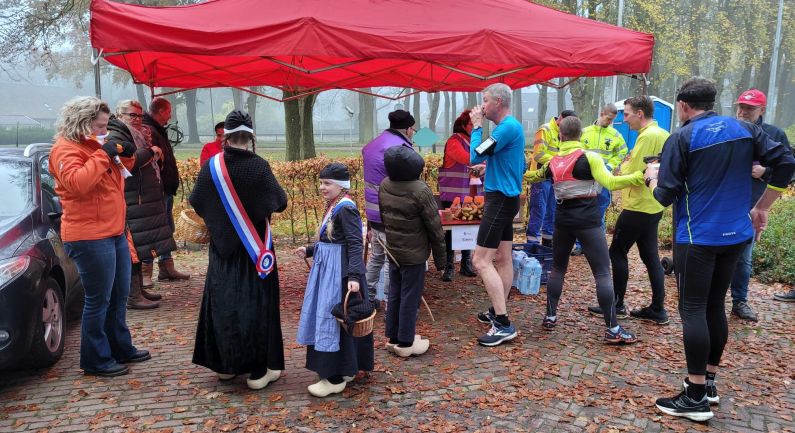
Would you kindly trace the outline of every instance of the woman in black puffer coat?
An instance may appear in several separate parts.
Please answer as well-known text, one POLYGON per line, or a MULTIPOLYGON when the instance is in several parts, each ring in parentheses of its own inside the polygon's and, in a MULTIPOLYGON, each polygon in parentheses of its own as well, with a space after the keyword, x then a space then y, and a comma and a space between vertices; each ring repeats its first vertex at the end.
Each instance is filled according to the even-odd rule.
POLYGON ((154 257, 176 250, 176 244, 173 238, 163 198, 163 189, 157 161, 162 158, 162 152, 158 147, 152 146, 146 138, 146 129, 141 127, 142 115, 142 108, 138 102, 133 100, 120 101, 117 111, 117 117, 111 119, 108 125, 109 138, 117 138, 122 141, 134 142, 138 149, 135 154, 135 163, 131 171, 132 176, 125 179, 125 199, 127 206, 126 220, 129 238, 132 242, 131 249, 135 260, 136 255, 140 262, 133 264, 130 294, 127 308, 140 309, 157 308, 161 296, 147 292, 142 285, 141 262, 152 261, 154 257))

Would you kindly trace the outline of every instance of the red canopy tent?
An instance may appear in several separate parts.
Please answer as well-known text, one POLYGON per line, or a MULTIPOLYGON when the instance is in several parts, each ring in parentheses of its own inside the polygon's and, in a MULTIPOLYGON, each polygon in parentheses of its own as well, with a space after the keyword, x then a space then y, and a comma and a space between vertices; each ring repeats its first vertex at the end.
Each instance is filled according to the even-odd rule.
POLYGON ((195 5, 172 7, 149 7, 102 0, 91 1, 90 41, 108 62, 129 71, 135 82, 154 87, 192 88, 225 87, 271 86, 305 94, 336 88, 351 89, 382 86, 404 87, 425 91, 477 91, 494 82, 503 82, 516 89, 555 78, 647 73, 651 66, 654 36, 568 14, 522 0, 341 0, 212 0, 195 5))

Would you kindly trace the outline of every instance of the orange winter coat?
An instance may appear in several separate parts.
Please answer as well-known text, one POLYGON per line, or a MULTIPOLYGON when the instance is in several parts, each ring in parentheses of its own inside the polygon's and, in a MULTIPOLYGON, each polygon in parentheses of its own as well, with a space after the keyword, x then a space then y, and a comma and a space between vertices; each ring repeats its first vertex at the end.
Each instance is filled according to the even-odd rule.
MULTIPOLYGON (((97 141, 90 137, 80 142, 75 142, 59 137, 51 150, 49 160, 49 169, 56 181, 55 190, 60 199, 63 210, 61 221, 61 238, 66 242, 85 240, 96 240, 121 235, 125 230, 126 206, 124 195, 124 181, 119 167, 113 163, 97 141)), ((134 162, 134 158, 120 158, 129 170, 134 162)))

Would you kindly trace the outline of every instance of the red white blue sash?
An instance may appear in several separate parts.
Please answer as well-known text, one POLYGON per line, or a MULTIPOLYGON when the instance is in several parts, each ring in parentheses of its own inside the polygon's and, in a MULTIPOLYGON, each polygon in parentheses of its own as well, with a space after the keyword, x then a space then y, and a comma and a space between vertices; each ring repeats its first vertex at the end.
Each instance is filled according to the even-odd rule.
POLYGON ((212 157, 209 164, 212 178, 228 215, 236 231, 249 255, 254 262, 260 278, 265 279, 275 266, 275 256, 273 252, 272 236, 270 223, 266 219, 265 236, 265 241, 261 240, 241 202, 230 178, 222 152, 212 157))
POLYGON ((341 199, 333 208, 329 208, 325 215, 320 225, 320 228, 318 232, 318 239, 320 239, 326 230, 328 222, 338 210, 345 206, 351 206, 356 207, 356 203, 347 195, 341 199))

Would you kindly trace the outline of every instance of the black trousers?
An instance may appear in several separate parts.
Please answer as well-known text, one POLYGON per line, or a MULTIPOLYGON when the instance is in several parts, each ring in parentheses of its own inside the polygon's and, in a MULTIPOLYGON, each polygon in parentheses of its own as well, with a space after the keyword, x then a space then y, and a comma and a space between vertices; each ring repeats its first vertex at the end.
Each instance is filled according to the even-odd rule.
POLYGON ((556 316, 558 303, 561 296, 565 275, 567 271, 571 251, 577 239, 579 239, 584 254, 592 271, 596 284, 598 302, 603 311, 606 327, 613 327, 618 325, 615 312, 615 300, 610 273, 610 264, 605 236, 600 226, 584 229, 575 229, 556 225, 554 229, 553 242, 553 266, 547 284, 547 316, 556 316))
POLYGON ((725 298, 739 257, 746 243, 725 246, 706 246, 686 244, 674 244, 674 264, 679 294, 679 310, 682 321, 685 356, 689 374, 705 375, 707 363, 718 366, 728 337, 728 326, 725 311, 725 298))
POLYGON ((613 275, 613 285, 615 293, 617 307, 624 307, 624 299, 629 274, 628 253, 632 246, 636 244, 642 261, 646 267, 651 285, 652 293, 651 307, 655 310, 659 311, 663 309, 665 296, 664 285, 664 272, 658 255, 658 225, 663 213, 651 214, 627 210, 623 210, 620 214, 616 223, 615 232, 609 251, 613 275))
POLYGON ((418 310, 423 292, 426 269, 425 264, 396 266, 391 260, 389 269, 390 275, 385 330, 386 336, 391 339, 397 339, 399 343, 412 344, 414 340, 418 310))

